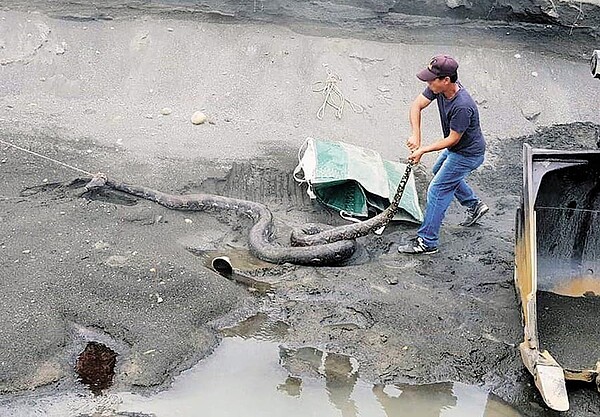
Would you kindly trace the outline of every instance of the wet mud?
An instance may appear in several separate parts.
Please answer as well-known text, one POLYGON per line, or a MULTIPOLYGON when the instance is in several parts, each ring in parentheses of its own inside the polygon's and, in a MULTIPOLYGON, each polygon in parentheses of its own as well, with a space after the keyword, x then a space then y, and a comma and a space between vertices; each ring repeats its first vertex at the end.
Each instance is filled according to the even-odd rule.
MULTIPOLYGON (((43 326, 59 326, 65 318, 101 328, 132 346, 129 352, 118 352, 120 360, 115 369, 115 387, 131 389, 161 385, 202 356, 216 341, 200 317, 213 318, 216 328, 239 320, 252 311, 260 310, 286 324, 277 336, 291 351, 314 345, 354 358, 361 363, 361 376, 368 381, 399 384, 434 383, 446 380, 483 385, 527 415, 546 415, 541 401, 521 363, 516 347, 522 336, 519 312, 512 281, 513 255, 512 224, 519 197, 520 151, 523 141, 542 147, 596 147, 596 126, 585 122, 540 129, 535 135, 509 139, 489 151, 495 162, 473 175, 473 182, 492 207, 489 217, 473 228, 455 226, 463 215, 458 207, 451 207, 442 237, 446 244, 439 254, 424 258, 402 257, 395 252, 396 245, 415 230, 411 225, 391 224, 381 236, 371 235, 360 239, 361 260, 343 267, 301 267, 294 265, 267 266, 250 263, 244 256, 249 220, 226 213, 201 213, 186 223, 186 215, 150 204, 120 205, 120 200, 82 198, 79 180, 24 188, 19 201, 3 200, 5 237, 0 243, 19 263, 2 263, 18 277, 27 271, 42 282, 37 291, 55 300, 59 316, 43 316, 43 326), (270 296, 263 297, 215 272, 204 258, 189 253, 189 246, 203 249, 212 256, 230 256, 232 265, 257 281, 268 283, 270 296), (14 231, 20 215, 36 219, 36 229, 21 229, 19 236, 14 231), (71 237, 68 246, 61 246, 62 238, 49 245, 39 234, 60 233, 71 237), (63 261, 45 266, 45 280, 35 273, 36 262, 57 257, 63 261), (56 290, 59 284, 74 288, 73 296, 56 290), (221 294, 214 302, 200 296, 207 292, 221 294), (70 269, 98 271, 74 276, 70 269)), ((265 166, 263 161, 237 165, 220 176, 182 186, 177 192, 211 192, 265 202, 274 212, 278 238, 285 242, 292 227, 307 220, 335 224, 344 223, 335 214, 305 198, 303 189, 292 188, 289 176, 295 160, 288 156, 280 169, 265 166)), ((58 342, 43 343, 56 368, 47 378, 68 378, 62 342, 64 335, 57 329, 58 342)), ((600 402, 593 387, 584 387, 572 393, 573 416, 583 409, 600 411, 600 402)), ((32 385, 12 374, 4 374, 4 390, 32 385)), ((39 367, 34 363, 13 369, 25 374, 39 367)), ((16 164, 12 181, 28 173, 16 164)), ((423 187, 431 174, 420 172, 419 188, 423 187)), ((294 379, 283 389, 294 392, 294 379)), ((49 358, 31 351, 30 357, 49 358)))

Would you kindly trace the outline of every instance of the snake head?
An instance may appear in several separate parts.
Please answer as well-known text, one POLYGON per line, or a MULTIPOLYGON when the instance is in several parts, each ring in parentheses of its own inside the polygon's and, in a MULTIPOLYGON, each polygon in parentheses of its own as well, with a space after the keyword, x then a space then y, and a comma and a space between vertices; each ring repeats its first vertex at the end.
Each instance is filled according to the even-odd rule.
POLYGON ((107 177, 106 174, 102 173, 96 173, 92 178, 89 183, 84 186, 87 191, 105 186, 107 181, 107 177))

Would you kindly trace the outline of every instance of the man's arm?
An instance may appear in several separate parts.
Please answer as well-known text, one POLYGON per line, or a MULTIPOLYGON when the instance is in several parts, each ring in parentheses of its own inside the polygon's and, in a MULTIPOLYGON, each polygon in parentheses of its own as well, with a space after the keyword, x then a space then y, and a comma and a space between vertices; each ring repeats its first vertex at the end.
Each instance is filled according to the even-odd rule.
POLYGON ((461 138, 463 134, 450 129, 450 133, 447 137, 437 141, 429 145, 421 147, 413 151, 408 159, 415 163, 419 163, 420 160, 423 154, 448 148, 453 146, 458 143, 461 138))
POLYGON ((409 119, 412 131, 412 136, 408 139, 407 144, 408 148, 413 152, 421 146, 421 111, 433 101, 426 97, 421 93, 414 99, 411 105, 409 113, 409 119))

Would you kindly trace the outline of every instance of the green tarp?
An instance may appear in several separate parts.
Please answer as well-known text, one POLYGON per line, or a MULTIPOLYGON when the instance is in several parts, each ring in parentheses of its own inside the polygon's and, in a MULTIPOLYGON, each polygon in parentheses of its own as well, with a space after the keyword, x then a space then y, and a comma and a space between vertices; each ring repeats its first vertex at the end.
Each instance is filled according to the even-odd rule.
MULTIPOLYGON (((406 164, 385 160, 375 151, 341 142, 308 138, 299 150, 299 163, 294 172, 295 180, 308 183, 308 194, 327 206, 350 216, 366 218, 382 211, 389 205, 395 193, 400 180, 406 168, 406 164)), ((418 223, 422 222, 423 215, 418 202, 414 178, 411 174, 400 203, 400 208, 394 219, 418 223)))

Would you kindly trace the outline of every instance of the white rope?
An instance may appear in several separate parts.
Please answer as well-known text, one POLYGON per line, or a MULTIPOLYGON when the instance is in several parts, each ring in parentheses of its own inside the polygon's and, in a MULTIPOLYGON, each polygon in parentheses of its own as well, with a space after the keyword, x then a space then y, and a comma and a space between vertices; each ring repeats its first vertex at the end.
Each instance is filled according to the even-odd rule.
POLYGON ((9 142, 6 142, 0 139, 0 143, 13 147, 17 149, 31 154, 39 157, 59 164, 66 167, 93 177, 94 174, 73 166, 67 164, 62 162, 40 154, 36 152, 26 149, 9 142))
POLYGON ((325 81, 319 81, 314 83, 315 86, 322 86, 317 88, 313 88, 313 92, 321 92, 324 94, 325 98, 323 103, 317 112, 317 118, 322 121, 326 106, 329 105, 335 109, 335 116, 339 119, 341 119, 346 101, 354 111, 359 114, 364 112, 364 108, 360 105, 353 102, 346 98, 338 86, 341 81, 341 77, 331 71, 327 67, 327 77, 325 81))

